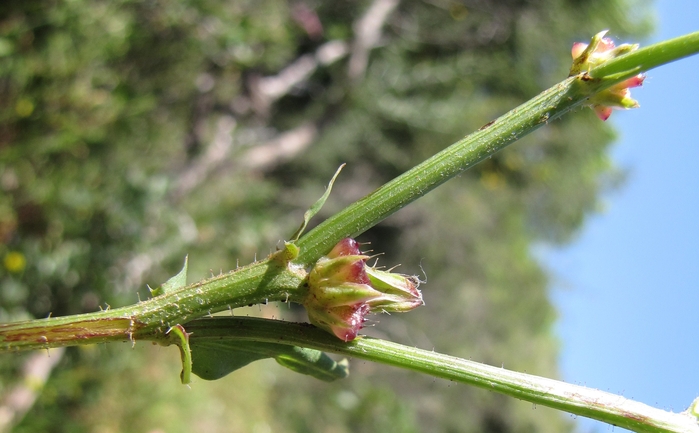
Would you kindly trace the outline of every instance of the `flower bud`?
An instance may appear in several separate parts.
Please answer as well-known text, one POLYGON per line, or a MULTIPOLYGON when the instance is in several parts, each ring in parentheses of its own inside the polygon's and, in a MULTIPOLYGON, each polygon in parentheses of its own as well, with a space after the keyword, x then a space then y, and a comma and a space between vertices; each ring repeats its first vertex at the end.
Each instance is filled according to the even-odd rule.
POLYGON ((344 341, 354 340, 365 321, 365 317, 370 311, 387 312, 402 312, 411 310, 423 304, 421 293, 416 289, 419 282, 415 277, 378 270, 366 265, 367 256, 362 254, 356 241, 349 237, 339 242, 328 255, 318 260, 309 274, 308 281, 309 291, 304 302, 311 323, 332 333, 344 341))
MULTIPOLYGON (((593 37, 590 44, 586 44, 578 42, 573 44, 571 52, 574 61, 570 72, 571 76, 587 71, 614 58, 637 49, 639 45, 623 44, 617 47, 612 40, 604 37, 607 32, 603 31, 593 37)), ((641 86, 645 78, 644 74, 639 74, 600 92, 589 99, 589 104, 601 120, 607 120, 611 114, 613 108, 629 109, 639 107, 638 102, 631 98, 629 88, 641 86)))
POLYGON ((346 342, 354 340, 366 320, 365 318, 371 307, 365 303, 359 303, 355 305, 340 307, 329 309, 312 309, 307 307, 309 321, 320 328, 330 332, 340 339, 346 342))
POLYGON ((326 257, 331 258, 335 258, 340 256, 355 255, 361 255, 358 242, 352 238, 345 238, 337 243, 326 257))
POLYGON ((589 99, 593 109, 599 118, 604 121, 608 119, 613 108, 619 108, 626 109, 637 108, 640 106, 637 101, 630 97, 630 88, 641 86, 645 78, 644 74, 640 74, 613 86, 597 94, 589 99))
POLYGON ((574 61, 570 72, 570 76, 589 70, 610 60, 621 55, 634 51, 638 48, 638 44, 623 44, 616 47, 613 40, 604 37, 608 31, 605 30, 593 36, 589 44, 578 42, 574 43, 571 52, 574 61))
POLYGON ((316 264, 309 274, 309 284, 313 286, 336 286, 348 282, 362 284, 370 283, 365 270, 365 261, 369 256, 357 255, 348 255, 334 258, 330 258, 324 257, 317 261, 316 264))

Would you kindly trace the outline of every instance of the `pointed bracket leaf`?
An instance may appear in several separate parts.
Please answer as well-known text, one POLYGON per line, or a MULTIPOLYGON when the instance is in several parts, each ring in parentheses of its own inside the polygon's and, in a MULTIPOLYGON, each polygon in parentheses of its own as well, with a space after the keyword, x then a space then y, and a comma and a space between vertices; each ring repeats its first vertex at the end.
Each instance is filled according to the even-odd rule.
POLYGON ((187 278, 188 260, 188 256, 185 256, 183 268, 181 269, 179 273, 169 279, 159 287, 155 289, 151 289, 151 295, 154 297, 167 293, 175 291, 186 286, 187 278))
POLYGON ((339 174, 346 164, 343 163, 337 170, 330 181, 326 190, 324 194, 315 202, 313 206, 307 210, 304 214, 304 218, 302 223, 298 230, 293 234, 291 238, 291 242, 294 242, 298 240, 305 230, 309 222, 318 212, 322 207, 327 199, 332 189, 334 183, 339 174))

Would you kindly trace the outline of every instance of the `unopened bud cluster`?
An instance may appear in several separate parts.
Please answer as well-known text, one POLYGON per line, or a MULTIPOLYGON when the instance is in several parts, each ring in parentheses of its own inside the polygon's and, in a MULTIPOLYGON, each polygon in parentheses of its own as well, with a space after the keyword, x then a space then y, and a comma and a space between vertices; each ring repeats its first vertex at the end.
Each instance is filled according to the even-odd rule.
MULTIPOLYGON (((612 40, 604 37, 607 32, 603 31, 594 36, 589 44, 577 42, 573 45, 571 53, 574 60, 570 75, 575 75, 581 72, 587 71, 618 56, 637 50, 638 45, 624 44, 616 46, 612 40)), ((598 93, 589 100, 590 106, 601 120, 607 120, 611 114, 613 108, 631 109, 639 107, 638 102, 631 98, 629 88, 641 86, 645 78, 642 73, 632 77, 598 93)))
POLYGON ((371 312, 402 312, 409 311, 423 304, 421 293, 417 288, 419 281, 415 277, 384 271, 368 266, 366 262, 369 256, 362 254, 356 241, 349 237, 339 242, 328 255, 319 259, 309 274, 309 292, 304 303, 311 323, 330 332, 344 341, 351 341, 356 337, 366 320, 366 316, 371 312))

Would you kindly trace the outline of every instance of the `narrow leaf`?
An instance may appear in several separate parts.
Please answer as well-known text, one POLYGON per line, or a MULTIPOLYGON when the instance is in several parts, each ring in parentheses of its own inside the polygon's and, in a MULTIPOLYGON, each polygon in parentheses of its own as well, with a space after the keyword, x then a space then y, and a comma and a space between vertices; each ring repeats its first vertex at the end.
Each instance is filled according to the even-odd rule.
POLYGON ((334 183, 337 177, 343 168, 344 168, 345 164, 343 163, 337 170, 330 181, 326 190, 322 197, 316 201, 314 205, 304 213, 304 218, 302 223, 298 230, 292 235, 291 242, 294 242, 300 238, 312 217, 316 215, 319 210, 321 209, 328 197, 332 189, 334 183))

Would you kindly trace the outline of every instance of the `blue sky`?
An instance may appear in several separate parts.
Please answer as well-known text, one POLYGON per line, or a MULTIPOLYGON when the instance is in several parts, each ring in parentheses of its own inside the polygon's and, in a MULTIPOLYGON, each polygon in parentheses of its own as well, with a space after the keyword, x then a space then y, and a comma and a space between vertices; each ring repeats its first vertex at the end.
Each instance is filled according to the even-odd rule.
MULTIPOLYGON (((620 133, 612 152, 613 161, 628 172, 628 179, 621 188, 603 196, 605 211, 588 219, 578 238, 565 249, 544 252, 544 261, 554 276, 554 300, 559 310, 558 333, 562 341, 561 364, 563 378, 567 381, 616 393, 666 410, 683 411, 699 393, 699 222, 699 172, 696 165, 699 160, 699 55, 651 70, 642 88, 631 92, 641 105, 640 109, 614 112, 609 120, 620 133)), ((669 1, 655 2, 658 15, 656 32, 646 44, 699 30, 695 0, 669 1)), ((579 425, 582 431, 612 431, 612 426, 584 420, 579 425)))

